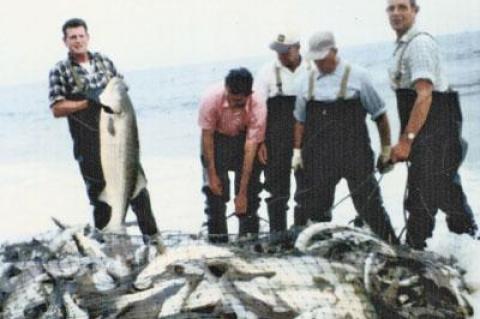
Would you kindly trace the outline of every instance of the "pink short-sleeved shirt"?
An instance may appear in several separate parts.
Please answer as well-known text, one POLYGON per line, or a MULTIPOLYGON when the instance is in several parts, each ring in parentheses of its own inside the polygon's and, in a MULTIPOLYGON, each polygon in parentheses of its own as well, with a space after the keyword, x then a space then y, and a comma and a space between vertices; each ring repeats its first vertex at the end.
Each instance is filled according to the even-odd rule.
POLYGON ((265 99, 255 92, 250 96, 244 109, 236 109, 229 107, 226 97, 226 93, 224 85, 218 85, 207 91, 200 103, 200 107, 198 123, 202 129, 211 130, 230 136, 235 136, 242 132, 246 131, 246 137, 248 141, 259 143, 264 141, 266 122, 266 108, 265 99))

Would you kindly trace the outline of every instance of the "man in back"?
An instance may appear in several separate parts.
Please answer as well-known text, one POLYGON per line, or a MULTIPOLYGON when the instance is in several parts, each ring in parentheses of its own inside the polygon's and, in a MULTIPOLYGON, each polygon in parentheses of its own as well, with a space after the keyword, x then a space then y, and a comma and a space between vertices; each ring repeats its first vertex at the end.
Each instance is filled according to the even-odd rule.
MULTIPOLYGON (((294 32, 281 33, 271 42, 270 47, 276 54, 276 59, 262 67, 255 79, 255 88, 266 98, 267 112, 267 121, 265 142, 261 144, 259 151, 259 158, 264 166, 265 188, 271 195, 266 199, 267 204, 271 234, 287 231, 287 219, 288 201, 290 197, 290 188, 291 162, 293 151, 293 129, 295 121, 293 115, 297 90, 297 82, 310 68, 309 64, 300 54, 300 40, 294 32)), ((297 203, 294 213, 294 225, 303 226, 307 223, 306 213, 303 208, 297 203)), ((304 170, 300 169, 295 172, 296 187, 295 200, 307 191, 302 189, 301 176, 304 170)))

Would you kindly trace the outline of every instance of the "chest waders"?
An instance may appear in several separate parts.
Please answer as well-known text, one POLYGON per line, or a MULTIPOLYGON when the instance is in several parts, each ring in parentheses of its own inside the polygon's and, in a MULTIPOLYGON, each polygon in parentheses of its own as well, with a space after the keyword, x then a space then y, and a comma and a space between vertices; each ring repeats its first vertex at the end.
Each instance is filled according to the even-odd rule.
MULTIPOLYGON (((102 169, 100 154, 100 138, 99 125, 101 108, 89 101, 89 106, 85 109, 76 112, 68 116, 69 129, 72 137, 74 148, 74 156, 79 165, 82 176, 86 185, 87 193, 90 203, 93 207, 93 215, 95 228, 102 229, 109 223, 111 215, 111 208, 108 204, 98 200, 98 197, 106 185, 102 169)), ((158 231, 152 210, 148 191, 145 187, 135 198, 130 201, 131 207, 137 217, 138 224, 142 234, 150 236, 156 234, 158 231)), ((86 81, 84 81, 73 65, 69 62, 69 67, 76 86, 79 90, 80 94, 72 94, 66 98, 72 100, 84 100, 87 92, 90 88, 86 87, 86 81)), ((99 64, 102 72, 106 75, 107 84, 111 77, 102 59, 99 64)), ((98 88, 95 90, 103 90, 103 88, 98 88)))
MULTIPOLYGON (((407 185, 408 189, 405 207, 409 214, 407 225, 407 242, 414 248, 423 249, 427 238, 431 237, 435 224, 435 213, 440 209, 445 212, 447 216, 446 220, 450 231, 460 234, 465 233, 474 235, 477 227, 470 207, 465 196, 458 173, 458 169, 465 157, 467 144, 461 137, 462 123, 462 117, 458 94, 457 92, 449 91, 445 92, 433 92, 431 107, 425 123, 413 142, 409 160, 408 176, 407 185)), ((417 96, 415 91, 410 89, 398 89, 396 93, 398 110, 402 131, 404 131, 417 96)))
MULTIPOLYGON (((226 210, 226 205, 230 198, 230 180, 228 174, 229 170, 234 172, 234 194, 238 194, 240 185, 244 156, 244 149, 246 138, 246 133, 244 132, 236 136, 229 136, 216 132, 214 133, 214 152, 216 172, 221 182, 223 191, 221 197, 212 193, 208 184, 208 173, 205 160, 202 156, 204 183, 202 190, 206 197, 205 205, 205 213, 207 216, 207 225, 210 242, 228 242, 228 236, 226 210)), ((244 236, 248 234, 258 234, 259 230, 259 219, 257 213, 260 203, 260 199, 259 194, 261 190, 261 185, 259 180, 260 170, 259 164, 254 162, 253 167, 248 186, 247 195, 247 210, 245 216, 239 216, 239 235, 244 236)))
POLYGON ((329 222, 332 218, 331 208, 333 204, 336 186, 342 178, 346 179, 351 195, 354 206, 360 216, 380 238, 394 244, 398 243, 389 219, 384 207, 378 183, 374 175, 374 155, 370 145, 370 140, 366 123, 366 112, 359 98, 345 99, 349 73, 347 66, 337 100, 331 102, 315 101, 312 94, 306 108, 306 117, 302 153, 306 182, 310 190, 304 198, 306 211, 310 213, 310 220, 318 222, 329 222))
MULTIPOLYGON (((100 155, 100 137, 99 130, 100 108, 89 101, 89 106, 68 116, 68 121, 70 133, 73 141, 74 156, 78 163, 86 187, 87 193, 90 203, 94 208, 93 214, 95 227, 101 229, 106 226, 110 218, 111 210, 109 206, 105 203, 98 201, 98 196, 106 185, 102 171, 100 155)), ((67 96, 68 100, 84 100, 86 94, 89 89, 86 82, 70 62, 68 66, 74 80, 74 84, 78 89, 80 93, 67 96)))
MULTIPOLYGON (((279 67, 275 67, 275 75, 278 94, 267 99, 267 121, 265 143, 267 150, 267 163, 264 167, 265 189, 271 194, 266 200, 269 218, 269 223, 270 233, 275 233, 287 231, 287 219, 288 201, 290 197, 290 189, 291 161, 293 153, 293 134, 295 120, 293 114, 295 104, 296 96, 287 96, 283 94, 282 83, 279 67)), ((301 172, 295 174, 298 190, 300 184, 301 172)))

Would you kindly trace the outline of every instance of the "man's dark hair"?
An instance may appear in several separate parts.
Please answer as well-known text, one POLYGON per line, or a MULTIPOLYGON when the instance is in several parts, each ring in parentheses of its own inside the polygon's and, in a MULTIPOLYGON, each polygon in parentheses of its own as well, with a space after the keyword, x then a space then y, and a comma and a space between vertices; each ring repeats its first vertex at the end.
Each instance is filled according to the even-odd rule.
POLYGON ((420 8, 418 4, 417 5, 417 0, 409 0, 410 5, 418 14, 418 12, 420 8))
POLYGON ((88 31, 88 28, 86 23, 83 19, 77 18, 74 18, 67 20, 62 27, 62 29, 64 37, 66 37, 66 30, 69 28, 84 27, 85 31, 89 32, 88 31))
POLYGON ((253 77, 249 70, 243 67, 238 68, 230 70, 225 79, 225 84, 229 90, 233 94, 242 94, 246 96, 250 95, 252 92, 253 77))

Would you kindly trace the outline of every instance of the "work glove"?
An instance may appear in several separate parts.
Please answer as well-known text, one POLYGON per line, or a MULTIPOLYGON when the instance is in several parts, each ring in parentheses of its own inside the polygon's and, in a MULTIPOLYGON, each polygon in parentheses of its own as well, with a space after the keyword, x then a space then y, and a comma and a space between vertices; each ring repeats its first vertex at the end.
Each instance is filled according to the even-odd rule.
POLYGON ((389 172, 393 169, 394 165, 394 164, 391 159, 391 146, 389 145, 384 145, 378 158, 376 167, 381 174, 385 174, 389 172))
POLYGON ((106 113, 113 114, 113 110, 109 107, 104 105, 100 102, 100 94, 102 93, 103 89, 97 88, 95 89, 90 89, 86 91, 85 95, 85 99, 86 99, 94 105, 101 107, 106 113))
POLYGON ((293 170, 295 171, 302 167, 303 170, 303 160, 301 154, 301 149, 295 148, 293 150, 292 164, 291 165, 293 170))

